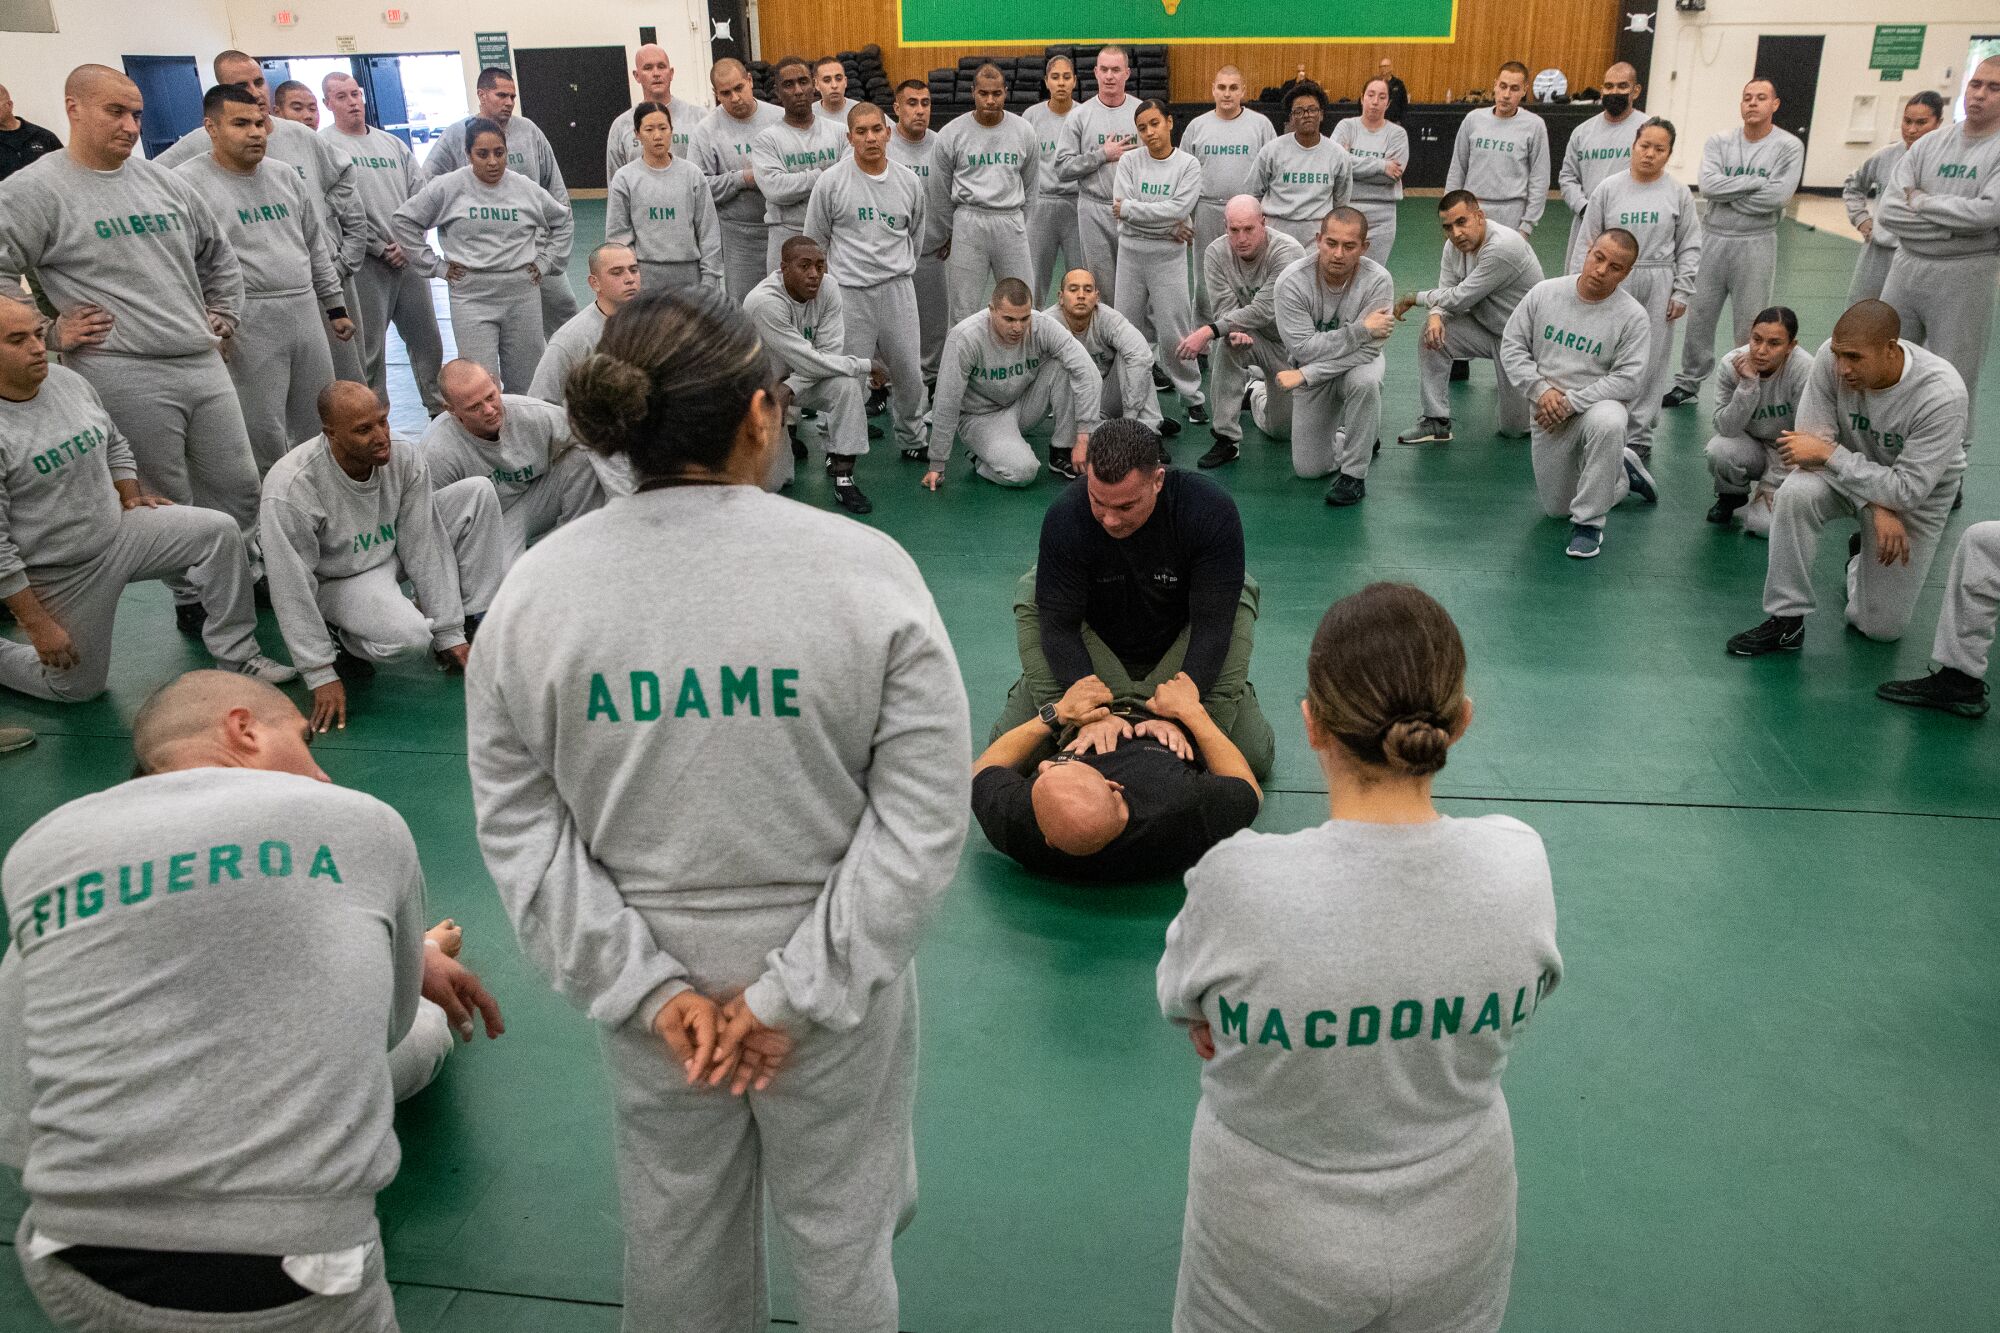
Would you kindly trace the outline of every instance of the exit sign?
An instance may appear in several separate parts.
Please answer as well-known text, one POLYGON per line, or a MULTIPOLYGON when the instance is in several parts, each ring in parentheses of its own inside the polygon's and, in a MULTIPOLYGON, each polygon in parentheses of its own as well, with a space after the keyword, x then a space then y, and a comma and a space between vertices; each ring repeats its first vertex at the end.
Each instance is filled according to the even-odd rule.
POLYGON ((289 28, 295 26, 298 21, 298 16, 294 10, 282 9, 273 13, 273 22, 275 26, 282 28, 289 28))
POLYGON ((383 10, 383 20, 386 26, 401 26, 407 23, 409 19, 409 14, 407 10, 399 8, 391 8, 383 10))

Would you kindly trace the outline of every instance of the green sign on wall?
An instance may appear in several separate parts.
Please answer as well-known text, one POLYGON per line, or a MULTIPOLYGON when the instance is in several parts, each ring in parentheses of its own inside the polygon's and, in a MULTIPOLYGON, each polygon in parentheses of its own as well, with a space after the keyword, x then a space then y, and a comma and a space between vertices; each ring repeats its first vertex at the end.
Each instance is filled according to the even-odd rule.
POLYGON ((1900 78, 1903 72, 1921 67, 1926 25, 1876 25, 1870 59, 1869 68, 1882 71, 1884 80, 1900 78))
POLYGON ((997 3, 968 4, 965 0, 899 0, 900 37, 903 45, 928 46, 986 43, 1036 44, 1114 41, 1153 43, 1232 42, 1446 42, 1454 39, 1457 0, 1403 0, 1391 5, 1369 0, 1324 0, 1312 5, 1285 5, 1234 0, 1001 0, 997 3))
POLYGON ((511 56, 509 38, 507 32, 479 32, 475 34, 476 48, 480 67, 511 70, 511 56))

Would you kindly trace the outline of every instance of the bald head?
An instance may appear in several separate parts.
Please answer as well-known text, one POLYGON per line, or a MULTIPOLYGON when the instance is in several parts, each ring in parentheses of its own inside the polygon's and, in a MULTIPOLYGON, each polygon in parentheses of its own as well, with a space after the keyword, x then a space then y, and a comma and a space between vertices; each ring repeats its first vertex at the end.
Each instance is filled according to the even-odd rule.
POLYGON ((1604 83, 1636 81, 1638 74, 1635 66, 1628 62, 1619 61, 1608 67, 1604 75, 1604 83))
POLYGON ((448 400, 484 392, 492 382, 492 377, 485 367, 473 360, 459 358, 446 363, 440 370, 438 380, 439 392, 448 400))
POLYGON ((1123 831, 1130 817, 1121 792, 1093 767, 1080 761, 1050 765, 1039 774, 1031 788, 1031 801, 1038 825, 1047 844, 1056 851, 1073 856, 1088 856, 1102 850, 1123 831))
POLYGON ((74 69, 65 81, 65 109, 70 131, 69 154, 81 164, 95 170, 116 170, 129 158, 139 141, 143 96, 135 83, 122 72, 100 64, 85 64, 74 69))
POLYGON ((1240 259, 1251 260, 1262 253, 1268 240, 1266 219, 1260 200, 1253 196, 1245 194, 1235 196, 1228 201, 1224 210, 1225 233, 1232 253, 1240 259))
POLYGON ((1833 338, 1837 342, 1859 346, 1883 347, 1900 339, 1900 319, 1894 307, 1880 300, 1864 300, 1850 307, 1834 325, 1833 338))
POLYGON ((257 760, 281 752, 278 747, 254 746, 247 755, 242 744, 246 730, 290 728, 303 738, 306 722, 289 698, 272 684, 230 671, 200 670, 189 672, 157 690, 141 707, 133 723, 133 743, 138 772, 147 775, 187 768, 221 766, 290 769, 257 760), (235 754, 235 763, 221 758, 235 754))
POLYGON ((65 81, 64 92, 66 98, 77 99, 99 95, 107 91, 131 89, 136 92, 136 85, 123 72, 101 64, 84 64, 75 68, 65 81))
POLYGON ((353 381, 336 381, 322 390, 317 399, 317 410, 322 427, 330 432, 349 426, 358 417, 372 414, 379 405, 374 393, 367 385, 353 381))
POLYGON ((657 44, 648 43, 639 47, 635 55, 633 74, 646 100, 666 104, 670 98, 674 72, 670 57, 664 48, 657 44))

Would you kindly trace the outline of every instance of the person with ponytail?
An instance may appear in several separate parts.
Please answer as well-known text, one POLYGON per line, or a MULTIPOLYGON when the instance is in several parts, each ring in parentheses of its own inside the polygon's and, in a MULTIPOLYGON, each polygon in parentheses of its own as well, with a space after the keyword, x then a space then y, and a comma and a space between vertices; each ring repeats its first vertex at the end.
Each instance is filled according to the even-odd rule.
POLYGON ((614 1092, 624 1233, 626 1322, 632 1328, 721 1330, 765 1327, 764 1199, 786 1236, 799 1312, 807 1328, 892 1330, 900 1326, 890 1241, 913 1207, 917 996, 910 958, 955 869, 969 819, 968 707, 952 647, 915 562, 886 534, 763 491, 773 448, 783 448, 783 408, 769 353, 749 320, 719 288, 647 292, 611 315, 597 351, 571 371, 564 396, 577 440, 628 465, 636 491, 549 535, 514 566, 486 621, 466 686, 469 759, 481 849, 528 960, 598 1024, 614 1092))
POLYGON ((1193 1135, 1174 1330, 1178 1333, 1254 1333, 1298 1329, 1499 1329, 1506 1308, 1515 1246, 1516 1183, 1510 1114, 1499 1084, 1513 1043, 1561 976, 1550 869, 1540 837, 1508 815, 1452 818, 1435 809, 1431 783, 1472 721, 1464 645, 1447 611, 1417 587, 1377 582, 1331 606, 1310 646, 1303 719, 1330 793, 1330 820, 1286 836, 1242 832, 1216 846, 1187 875, 1187 902, 1169 929, 1157 987, 1164 1014, 1187 1029, 1204 1066, 1193 1135))

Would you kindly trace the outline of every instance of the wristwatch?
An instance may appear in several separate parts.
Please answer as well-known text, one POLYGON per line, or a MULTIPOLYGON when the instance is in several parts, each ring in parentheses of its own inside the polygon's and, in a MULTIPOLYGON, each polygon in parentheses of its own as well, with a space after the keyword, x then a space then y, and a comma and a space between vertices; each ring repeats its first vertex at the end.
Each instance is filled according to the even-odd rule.
POLYGON ((1050 703, 1042 706, 1038 711, 1038 715, 1042 723, 1053 733, 1060 733, 1061 725, 1055 703, 1050 703))

